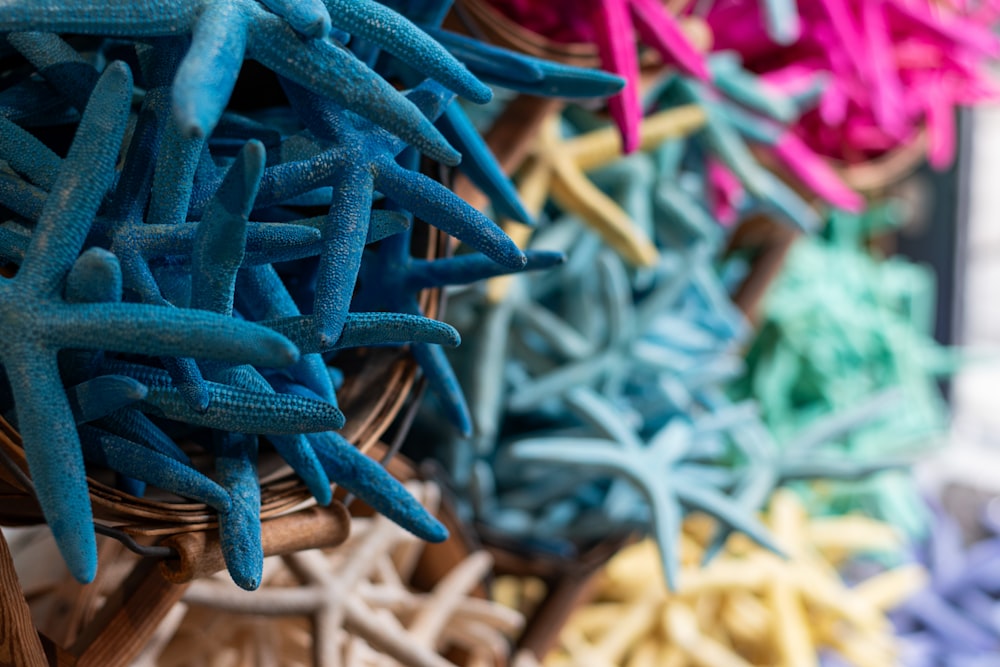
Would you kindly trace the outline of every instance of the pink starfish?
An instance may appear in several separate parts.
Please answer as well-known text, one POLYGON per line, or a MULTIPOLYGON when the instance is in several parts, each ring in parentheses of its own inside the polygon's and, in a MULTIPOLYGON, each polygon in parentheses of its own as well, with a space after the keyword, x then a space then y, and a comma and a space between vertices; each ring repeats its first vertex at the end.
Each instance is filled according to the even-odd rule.
POLYGON ((658 0, 550 0, 544 3, 533 0, 488 0, 492 5, 508 17, 529 29, 552 40, 565 43, 584 42, 597 44, 603 68, 625 78, 627 83, 623 91, 608 101, 609 109, 622 134, 624 151, 628 153, 637 150, 639 143, 639 126, 642 116, 639 86, 639 66, 636 48, 636 32, 642 42, 656 50, 665 61, 675 64, 686 73, 707 81, 709 74, 704 57, 689 41, 674 18, 658 0))

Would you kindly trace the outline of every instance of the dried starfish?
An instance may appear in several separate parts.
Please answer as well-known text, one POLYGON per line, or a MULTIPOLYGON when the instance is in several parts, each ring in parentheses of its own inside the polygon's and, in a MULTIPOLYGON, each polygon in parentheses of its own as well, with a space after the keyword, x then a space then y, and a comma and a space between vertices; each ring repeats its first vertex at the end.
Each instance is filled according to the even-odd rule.
POLYGON ((435 158, 447 163, 457 163, 457 154, 422 115, 381 78, 325 34, 329 32, 328 21, 350 33, 371 40, 476 102, 487 102, 492 95, 488 88, 479 82, 442 47, 399 14, 371 0, 326 0, 303 5, 280 0, 268 1, 268 9, 280 11, 281 15, 270 12, 254 0, 202 0, 196 3, 160 2, 95 2, 91 0, 75 0, 69 4, 45 5, 18 0, 0 9, 0 29, 6 32, 29 31, 63 32, 141 38, 190 34, 193 40, 178 69, 173 88, 174 113, 183 134, 194 136, 210 135, 228 101, 245 56, 259 61, 278 73, 376 121, 435 158), (308 36, 296 35, 296 28, 307 30, 308 36))
POLYGON ((107 69, 99 81, 52 191, 58 194, 48 197, 17 276, 0 281, 0 291, 5 292, 3 322, 6 344, 0 353, 16 400, 18 423, 41 505, 67 563, 80 581, 92 580, 97 565, 89 499, 77 434, 59 376, 54 353, 63 348, 109 349, 124 352, 198 357, 281 366, 295 361, 299 353, 285 338, 260 326, 190 310, 122 303, 70 304, 60 294, 63 281, 79 253, 105 191, 110 185, 131 99, 131 78, 126 66, 116 62, 107 69))
MULTIPOLYGON (((263 642, 255 648, 263 655, 280 649, 283 659, 299 664, 364 666, 379 663, 388 656, 403 664, 418 667, 444 667, 453 665, 437 653, 452 644, 472 651, 479 659, 507 658, 507 637, 520 629, 521 619, 518 613, 469 595, 492 563, 484 552, 466 558, 429 593, 416 593, 406 588, 420 553, 420 544, 382 518, 355 521, 349 541, 331 552, 309 551, 265 561, 265 586, 250 596, 218 577, 193 582, 183 602, 193 620, 201 609, 211 609, 214 615, 226 619, 225 630, 208 644, 197 628, 183 623, 163 656, 189 655, 194 650, 204 655, 219 654, 228 640, 243 641, 240 626, 260 627, 263 642), (279 641, 288 642, 292 635, 286 631, 282 639, 273 632, 283 618, 309 617, 313 627, 304 636, 295 629, 303 644, 291 650, 274 645, 279 641), (311 658, 303 653, 307 645, 311 658)), ((410 490, 434 510, 437 496, 431 485, 409 485, 410 490)), ((149 655, 150 665, 159 663, 157 655, 149 655)))
POLYGON ((773 540, 754 518, 704 479, 698 465, 689 465, 683 460, 692 452, 694 429, 679 419, 671 420, 645 443, 624 423, 612 406, 588 390, 578 389, 569 393, 566 399, 567 406, 576 417, 605 437, 542 437, 522 439, 514 442, 508 451, 511 459, 521 464, 527 463, 569 466, 587 475, 607 474, 626 481, 640 492, 648 504, 652 531, 661 549, 663 571, 669 586, 674 587, 677 582, 676 542, 682 515, 681 504, 707 513, 747 534, 765 547, 777 550, 773 540))
MULTIPOLYGON (((619 156, 620 144, 613 131, 605 128, 567 139, 561 138, 560 117, 554 114, 544 124, 534 153, 522 168, 521 188, 548 193, 561 208, 578 216, 597 231, 608 244, 622 255, 628 263, 639 266, 647 266, 655 263, 657 251, 647 236, 631 222, 628 215, 618 205, 589 182, 584 172, 607 164, 619 156)), ((698 109, 683 107, 655 114, 645 121, 640 139, 642 147, 655 147, 670 138, 685 136, 701 127, 704 117, 698 109)))

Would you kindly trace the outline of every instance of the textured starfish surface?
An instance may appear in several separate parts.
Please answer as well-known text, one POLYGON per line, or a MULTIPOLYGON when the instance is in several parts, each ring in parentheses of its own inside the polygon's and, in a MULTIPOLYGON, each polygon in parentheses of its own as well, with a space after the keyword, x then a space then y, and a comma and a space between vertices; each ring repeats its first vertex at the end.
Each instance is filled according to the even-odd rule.
MULTIPOLYGON (((418 542, 383 519, 355 519, 350 540, 330 552, 308 551, 265 561, 263 588, 249 596, 219 577, 195 582, 189 589, 181 606, 182 620, 164 632, 145 657, 149 665, 179 665, 235 653, 251 660, 280 655, 282 664, 368 666, 390 658, 399 664, 441 667, 454 664, 440 656, 451 647, 470 650, 477 660, 508 659, 508 638, 519 630, 523 621, 517 613, 473 594, 492 564, 485 552, 473 553, 458 563, 428 592, 418 592, 408 585, 423 550, 418 542), (246 642, 249 633, 257 634, 256 641, 246 642)), ((408 487, 421 501, 436 510, 436 489, 427 484, 408 487)))
POLYGON ((76 138, 53 187, 61 196, 48 198, 16 277, 4 280, 6 312, 3 318, 7 334, 2 359, 16 402, 17 419, 41 505, 65 556, 77 576, 86 581, 93 577, 96 555, 84 469, 73 419, 59 377, 55 351, 65 348, 111 349, 122 352, 170 354, 281 366, 297 360, 298 352, 288 340, 262 327, 195 311, 134 304, 69 304, 59 294, 82 246, 104 194, 110 185, 131 99, 131 78, 125 65, 114 64, 103 75, 79 127, 76 138), (178 337, 179 327, 188 334, 178 337))
POLYGON ((677 592, 669 593, 660 578, 655 544, 647 542, 626 549, 609 564, 599 579, 594 600, 577 611, 560 635, 560 647, 548 655, 545 665, 717 665, 745 667, 752 665, 819 665, 821 649, 832 648, 856 665, 892 665, 894 646, 886 613, 919 588, 925 580, 921 567, 899 566, 847 588, 835 569, 846 556, 899 547, 897 534, 884 524, 859 517, 809 519, 793 496, 781 491, 773 499, 767 522, 789 559, 782 559, 739 540, 731 541, 728 552, 704 569, 698 567, 711 530, 691 519, 681 541, 685 564, 677 592))
POLYGON ((174 114, 182 134, 200 136, 211 133, 228 101, 244 58, 253 58, 276 72, 382 124, 438 159, 456 163, 458 156, 431 124, 384 80, 359 61, 330 36, 331 25, 374 42, 478 103, 488 101, 492 93, 437 43, 401 15, 373 1, 313 0, 302 5, 281 0, 205 0, 191 4, 149 1, 137 3, 80 1, 67 5, 40 5, 30 2, 9 2, 0 13, 0 26, 5 31, 47 31, 146 39, 159 36, 191 35, 191 45, 180 64, 172 91, 174 114))

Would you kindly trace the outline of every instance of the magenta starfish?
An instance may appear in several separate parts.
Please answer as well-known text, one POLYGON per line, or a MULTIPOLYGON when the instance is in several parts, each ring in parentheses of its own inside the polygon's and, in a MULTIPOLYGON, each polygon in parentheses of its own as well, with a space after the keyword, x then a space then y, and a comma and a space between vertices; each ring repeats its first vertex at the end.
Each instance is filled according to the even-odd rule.
POLYGON ((637 150, 639 143, 639 126, 642 116, 639 86, 639 69, 636 32, 643 43, 657 51, 666 62, 674 63, 685 72, 706 81, 710 76, 703 56, 689 41, 674 18, 658 0, 567 0, 544 2, 529 0, 489 0, 490 4, 513 20, 537 33, 559 42, 589 42, 597 44, 603 68, 626 79, 624 90, 608 100, 609 109, 622 134, 624 151, 628 153, 637 150))

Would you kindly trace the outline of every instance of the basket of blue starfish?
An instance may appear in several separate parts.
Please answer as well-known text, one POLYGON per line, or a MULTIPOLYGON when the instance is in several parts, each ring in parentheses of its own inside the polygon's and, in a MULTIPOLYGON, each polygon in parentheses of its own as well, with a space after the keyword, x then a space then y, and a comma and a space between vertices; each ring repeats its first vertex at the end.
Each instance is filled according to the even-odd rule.
POLYGON ((159 559, 177 555, 154 544, 169 533, 216 530, 225 565, 238 585, 251 590, 259 584, 263 558, 262 521, 312 505, 332 505, 338 486, 424 539, 441 542, 448 533, 382 466, 361 451, 383 436, 419 375, 458 430, 469 431, 468 415, 442 348, 459 344, 457 330, 436 320, 438 287, 558 263, 559 252, 522 252, 495 223, 420 170, 420 159, 462 168, 477 186, 500 200, 513 191, 454 98, 483 104, 493 93, 483 80, 528 92, 598 98, 621 88, 619 78, 518 56, 439 29, 446 3, 378 3, 365 1, 205 0, 183 3, 60 2, 17 0, 0 7, 5 73, 0 89, 0 254, 5 264, 1 300, 4 438, 0 438, 0 524, 48 523, 71 574, 82 583, 95 578, 98 533, 110 534, 159 559), (251 110, 232 105, 239 88, 275 95, 251 110), (446 234, 466 245, 462 255, 445 258, 446 234))

